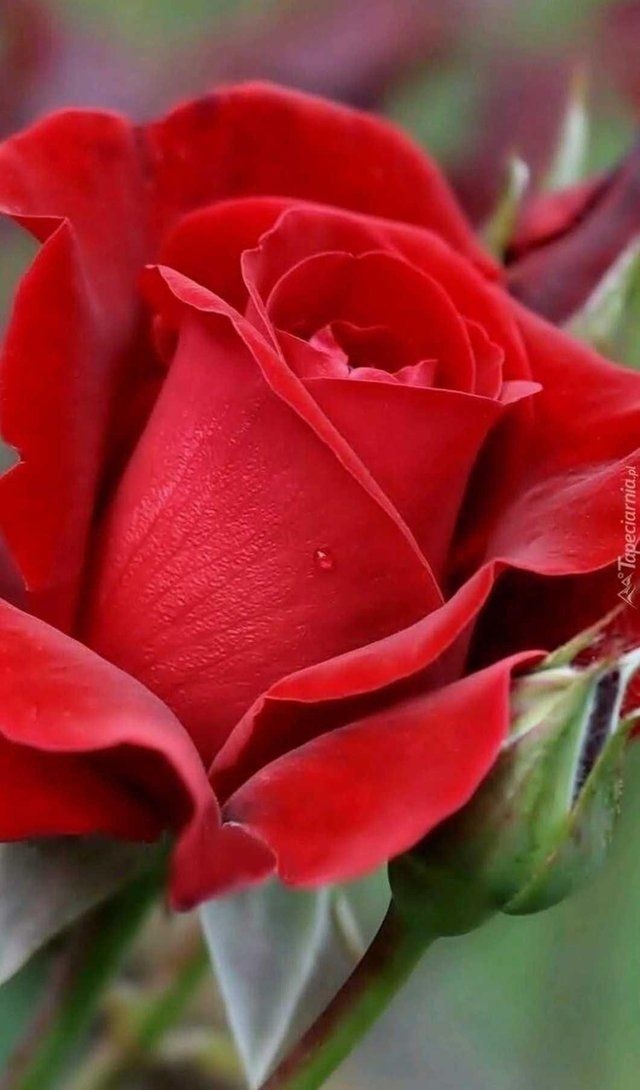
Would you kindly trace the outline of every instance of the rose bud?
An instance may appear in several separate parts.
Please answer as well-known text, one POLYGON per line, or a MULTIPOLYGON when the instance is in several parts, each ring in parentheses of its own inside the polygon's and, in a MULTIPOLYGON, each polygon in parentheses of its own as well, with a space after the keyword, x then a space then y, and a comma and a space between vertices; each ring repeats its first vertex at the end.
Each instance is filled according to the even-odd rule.
POLYGON ((638 711, 627 708, 632 680, 640 665, 640 650, 629 651, 617 660, 603 657, 581 666, 566 660, 583 649, 579 642, 546 659, 539 667, 515 680, 511 696, 512 724, 495 766, 469 804, 444 824, 411 853, 391 865, 392 886, 401 909, 414 915, 426 912, 427 925, 455 933, 476 925, 484 916, 499 910, 509 914, 525 914, 540 911, 562 900, 600 865, 607 851, 618 812, 622 781, 622 756, 638 711))
POLYGON ((608 271, 640 233, 640 144, 637 144, 617 168, 607 175, 582 182, 574 186, 537 196, 528 206, 507 254, 509 288, 513 295, 534 310, 555 322, 565 321, 579 310, 608 271))

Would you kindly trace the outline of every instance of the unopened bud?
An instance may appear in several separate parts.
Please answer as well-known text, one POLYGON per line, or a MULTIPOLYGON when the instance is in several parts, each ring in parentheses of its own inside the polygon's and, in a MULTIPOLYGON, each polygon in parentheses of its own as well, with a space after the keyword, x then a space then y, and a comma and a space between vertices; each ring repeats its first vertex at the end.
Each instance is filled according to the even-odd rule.
POLYGON ((640 648, 613 660, 581 667, 569 664, 561 653, 551 656, 537 670, 516 680, 512 693, 512 728, 494 768, 468 804, 409 854, 393 862, 389 872, 398 908, 413 915, 426 914, 425 925, 442 934, 460 933, 476 926, 484 917, 498 910, 511 914, 525 914, 544 909, 563 899, 602 862, 610 841, 620 802, 623 751, 637 713, 624 714, 625 695, 631 679, 640 666, 640 648))

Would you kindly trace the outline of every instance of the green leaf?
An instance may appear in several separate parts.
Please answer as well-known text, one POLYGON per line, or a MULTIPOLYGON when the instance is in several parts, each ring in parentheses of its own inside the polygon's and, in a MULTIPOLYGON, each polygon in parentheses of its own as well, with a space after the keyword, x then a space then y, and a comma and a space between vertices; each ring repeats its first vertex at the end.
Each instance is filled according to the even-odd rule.
POLYGON ((32 1019, 51 976, 54 959, 51 950, 41 952, 0 988, 0 1071, 4 1072, 7 1063, 11 1054, 23 1038, 27 1028, 32 1019))
POLYGON ((505 184, 496 205, 482 231, 482 235, 487 248, 497 259, 501 260, 512 237, 523 199, 529 185, 530 171, 525 161, 516 155, 509 160, 505 184))
POLYGON ((586 176, 590 137, 589 120, 587 108, 587 83, 584 70, 580 67, 576 72, 571 86, 565 115, 561 126, 554 156, 545 180, 545 188, 553 190, 562 189, 574 185, 586 176))
POLYGON ((127 882, 150 853, 149 846, 117 843, 96 839, 61 838, 57 839, 5 844, 0 847, 0 984, 5 982, 51 939, 127 882))
POLYGON ((202 924, 228 1017, 249 1084, 258 1088, 281 1056, 288 1051, 330 1002, 373 938, 387 909, 389 893, 386 871, 380 871, 358 882, 311 891, 292 890, 275 881, 253 890, 209 902, 201 910, 202 924))
POLYGON ((0 476, 1 476, 19 462, 19 456, 15 448, 0 438, 0 476))
POLYGON ((611 347, 610 355, 617 361, 640 371, 640 237, 635 242, 635 259, 628 275, 625 303, 611 347))
POLYGON ((568 331, 574 336, 584 341, 602 353, 632 366, 640 366, 640 240, 637 236, 618 257, 606 273, 579 311, 572 316, 567 325, 568 331))

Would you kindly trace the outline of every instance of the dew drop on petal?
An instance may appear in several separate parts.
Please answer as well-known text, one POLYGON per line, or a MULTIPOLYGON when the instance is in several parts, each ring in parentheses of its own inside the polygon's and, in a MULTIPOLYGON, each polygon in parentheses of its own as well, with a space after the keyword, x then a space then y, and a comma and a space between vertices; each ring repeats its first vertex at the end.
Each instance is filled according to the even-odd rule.
POLYGON ((325 548, 317 548, 314 553, 314 561, 316 566, 323 571, 329 571, 333 569, 335 565, 335 561, 331 552, 325 548))

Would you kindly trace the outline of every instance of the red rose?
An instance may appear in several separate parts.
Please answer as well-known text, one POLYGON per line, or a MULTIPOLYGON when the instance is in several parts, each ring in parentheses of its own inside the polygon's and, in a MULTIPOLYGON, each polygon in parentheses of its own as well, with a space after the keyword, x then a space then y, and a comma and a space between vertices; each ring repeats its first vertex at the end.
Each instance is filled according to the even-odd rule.
POLYGON ((173 899, 180 905, 276 872, 294 885, 356 876, 408 847, 467 800, 494 761, 507 729, 510 672, 540 646, 552 646, 616 602, 610 567, 621 552, 619 489, 626 466, 637 465, 640 378, 611 365, 511 302, 476 244, 437 171, 404 137, 379 120, 274 87, 248 86, 221 91, 141 130, 109 114, 64 112, 7 141, 0 149, 1 206, 44 244, 18 291, 4 349, 0 429, 22 458, 0 481, 0 515, 3 539, 0 670, 3 779, 0 838, 95 832, 150 839, 168 826, 180 832, 173 868, 173 899))

